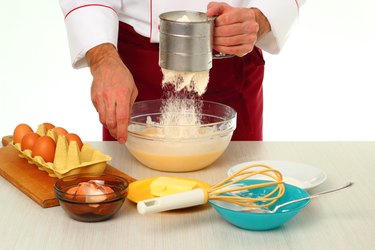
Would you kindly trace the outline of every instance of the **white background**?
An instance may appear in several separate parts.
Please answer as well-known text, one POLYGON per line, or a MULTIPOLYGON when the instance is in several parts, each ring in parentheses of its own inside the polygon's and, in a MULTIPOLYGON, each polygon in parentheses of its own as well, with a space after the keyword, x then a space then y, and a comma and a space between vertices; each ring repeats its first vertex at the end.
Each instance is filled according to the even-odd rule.
MULTIPOLYGON (((287 44, 279 55, 269 55, 265 53, 266 63, 266 74, 264 82, 265 109, 264 114, 264 141, 316 141, 349 140, 375 140, 375 86, 375 47, 375 3, 370 0, 308 0, 300 11, 300 17, 287 44)), ((78 134, 86 141, 101 140, 101 127, 95 110, 91 103, 90 96, 91 75, 88 69, 77 70, 71 69, 69 53, 63 17, 57 0, 27 1, 9 1, 1 0, 0 11, 0 136, 11 134, 18 123, 27 123, 35 129, 39 123, 50 122, 78 134)))

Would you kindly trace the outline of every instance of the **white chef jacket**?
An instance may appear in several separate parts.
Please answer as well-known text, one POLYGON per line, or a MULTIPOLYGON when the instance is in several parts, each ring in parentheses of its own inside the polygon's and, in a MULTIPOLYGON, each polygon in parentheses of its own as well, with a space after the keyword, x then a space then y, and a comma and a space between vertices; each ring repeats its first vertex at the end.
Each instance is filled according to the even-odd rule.
MULTIPOLYGON (((150 42, 158 43, 159 39, 158 27, 159 25, 159 15, 164 12, 178 10, 188 10, 206 12, 207 6, 210 0, 59 0, 64 15, 69 44, 72 63, 74 68, 80 68, 88 66, 85 56, 88 50, 102 43, 111 43, 117 47, 118 29, 118 25, 119 21, 129 24, 141 35, 150 38, 150 42)), ((232 6, 239 7, 251 7, 258 8, 267 18, 273 30, 256 43, 258 47, 267 52, 274 54, 278 53, 288 38, 291 28, 298 16, 299 8, 304 4, 306 0, 226 0, 225 2, 232 6)))

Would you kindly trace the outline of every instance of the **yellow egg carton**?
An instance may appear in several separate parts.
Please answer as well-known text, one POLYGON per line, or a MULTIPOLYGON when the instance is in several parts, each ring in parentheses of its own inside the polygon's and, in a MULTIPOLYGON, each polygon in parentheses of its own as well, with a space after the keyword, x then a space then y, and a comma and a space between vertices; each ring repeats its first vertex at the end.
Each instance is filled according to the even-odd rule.
POLYGON ((20 153, 19 157, 27 159, 29 163, 37 166, 39 170, 45 171, 52 177, 62 178, 66 176, 78 174, 92 174, 99 175, 103 173, 107 165, 107 161, 111 160, 110 156, 104 154, 98 150, 93 148, 88 144, 83 144, 81 151, 76 141, 71 141, 69 145, 64 135, 57 136, 53 130, 46 131, 43 125, 39 125, 37 132, 40 136, 46 135, 51 137, 56 143, 56 148, 53 162, 45 162, 43 158, 39 156, 32 157, 32 151, 28 149, 22 151, 20 143, 12 144, 20 153))

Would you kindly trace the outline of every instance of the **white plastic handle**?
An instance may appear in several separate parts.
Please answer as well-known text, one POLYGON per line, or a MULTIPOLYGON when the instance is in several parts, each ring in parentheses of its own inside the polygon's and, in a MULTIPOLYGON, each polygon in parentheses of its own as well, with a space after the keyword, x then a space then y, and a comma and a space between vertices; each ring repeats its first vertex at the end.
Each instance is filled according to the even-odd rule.
POLYGON ((151 199, 141 201, 137 203, 137 209, 140 214, 146 214, 159 212, 188 207, 204 204, 207 202, 206 197, 206 191, 200 188, 197 188, 192 190, 184 192, 169 195, 151 199))

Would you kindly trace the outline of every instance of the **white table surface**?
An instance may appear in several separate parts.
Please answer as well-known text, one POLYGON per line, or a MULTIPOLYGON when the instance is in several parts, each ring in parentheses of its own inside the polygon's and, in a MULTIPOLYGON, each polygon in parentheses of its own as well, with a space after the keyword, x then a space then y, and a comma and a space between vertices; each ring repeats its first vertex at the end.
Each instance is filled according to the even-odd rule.
POLYGON ((338 249, 375 249, 375 142, 232 142, 223 156, 210 167, 196 172, 174 174, 155 171, 141 165, 129 154, 125 147, 114 142, 88 142, 95 147, 112 156, 111 164, 137 179, 158 176, 178 175, 198 179, 213 184, 224 178, 228 169, 232 166, 241 162, 259 160, 281 160, 305 163, 319 168, 326 172, 328 177, 324 183, 310 191, 312 193, 342 185, 349 181, 356 182, 351 189, 314 200, 293 219, 282 227, 272 231, 249 231, 237 228, 220 217, 209 205, 178 211, 147 215, 139 215, 134 204, 127 200, 115 217, 107 221, 95 223, 84 223, 73 220, 59 207, 43 209, 0 176, 0 249, 160 249, 338 249))

